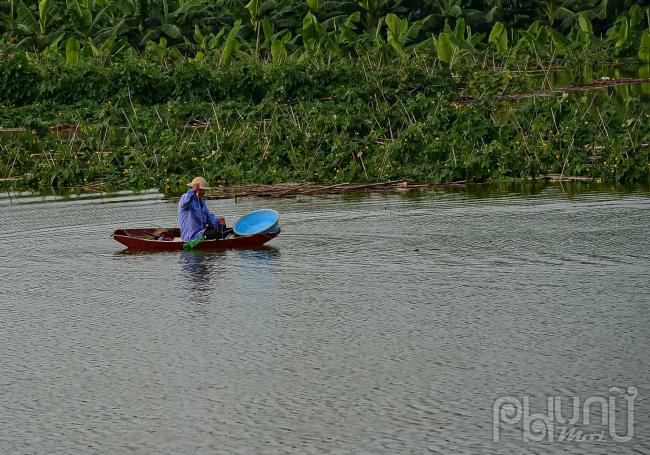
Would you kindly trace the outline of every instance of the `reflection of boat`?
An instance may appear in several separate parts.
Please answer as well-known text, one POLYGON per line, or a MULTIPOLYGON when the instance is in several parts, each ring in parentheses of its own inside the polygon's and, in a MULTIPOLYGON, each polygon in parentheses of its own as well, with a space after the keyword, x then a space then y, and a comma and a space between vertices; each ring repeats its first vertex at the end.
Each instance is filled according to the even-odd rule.
MULTIPOLYGON (((112 235, 113 238, 130 249, 164 251, 175 250, 182 250, 185 243, 180 237, 180 229, 176 228, 138 228, 130 229, 117 229, 112 235)), ((232 233, 228 234, 227 238, 216 240, 206 240, 200 243, 197 243, 194 249, 199 250, 214 250, 234 248, 251 248, 260 247, 277 236, 280 232, 279 227, 277 231, 269 232, 253 235, 242 236, 232 233)))

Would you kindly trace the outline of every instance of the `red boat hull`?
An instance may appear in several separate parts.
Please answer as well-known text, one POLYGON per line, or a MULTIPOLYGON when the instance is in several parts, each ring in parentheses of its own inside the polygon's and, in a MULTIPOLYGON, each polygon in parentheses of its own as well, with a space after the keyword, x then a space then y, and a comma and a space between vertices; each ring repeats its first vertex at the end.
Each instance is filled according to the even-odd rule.
MULTIPOLYGON (((165 251, 182 250, 183 246, 186 242, 177 239, 171 240, 162 240, 158 233, 162 231, 169 237, 178 238, 180 233, 178 228, 161 229, 159 228, 140 228, 136 229, 118 229, 111 235, 115 240, 130 249, 137 250, 160 251, 165 251)), ((230 236, 224 239, 216 240, 206 240, 196 245, 193 250, 204 250, 243 249, 260 247, 277 236, 281 231, 276 232, 259 234, 248 236, 230 236)))

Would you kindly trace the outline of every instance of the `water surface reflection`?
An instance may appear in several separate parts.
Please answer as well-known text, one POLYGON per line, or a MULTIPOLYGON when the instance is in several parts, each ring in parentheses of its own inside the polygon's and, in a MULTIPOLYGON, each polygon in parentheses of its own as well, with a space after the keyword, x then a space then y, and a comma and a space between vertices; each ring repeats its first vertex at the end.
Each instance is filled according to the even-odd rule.
POLYGON ((122 226, 174 226, 177 205, 156 199, 99 204, 73 201, 4 205, 0 211, 0 280, 2 287, 0 330, 0 385, 0 453, 161 453, 297 454, 318 453, 625 454, 650 453, 650 414, 644 400, 650 383, 648 287, 650 280, 650 194, 646 186, 625 189, 537 182, 531 185, 489 185, 415 192, 312 197, 283 200, 209 201, 211 208, 222 213, 241 213, 265 206, 279 211, 283 233, 264 249, 148 253, 124 251, 108 234, 122 226), (492 404, 499 396, 606 396, 610 386, 639 387, 635 437, 629 444, 524 444, 509 436, 497 445, 491 441, 492 404), (25 235, 25 226, 34 226, 37 237, 25 235))

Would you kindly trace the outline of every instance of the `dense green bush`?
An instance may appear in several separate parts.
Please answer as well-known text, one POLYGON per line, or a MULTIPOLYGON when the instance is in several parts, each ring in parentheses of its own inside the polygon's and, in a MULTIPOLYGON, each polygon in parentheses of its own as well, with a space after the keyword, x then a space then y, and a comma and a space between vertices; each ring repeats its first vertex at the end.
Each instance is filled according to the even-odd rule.
POLYGON ((278 182, 294 180, 326 182, 373 181, 406 178, 421 182, 478 181, 536 177, 543 174, 585 175, 608 181, 646 181, 649 174, 650 106, 642 101, 646 84, 617 97, 618 92, 592 92, 498 103, 494 97, 530 86, 531 80, 508 70, 496 71, 459 60, 451 70, 433 54, 421 53, 405 59, 376 59, 371 55, 328 61, 316 58, 276 65, 250 57, 233 64, 219 66, 203 61, 165 61, 137 56, 114 60, 99 58, 72 66, 56 61, 28 59, 18 54, 0 62, 0 79, 8 83, 0 88, 0 128, 12 130, 0 132, 0 178, 21 176, 24 185, 58 187, 100 182, 119 187, 171 187, 198 173, 215 182, 278 182), (466 106, 453 102, 461 95, 477 98, 466 106))
POLYGON ((99 181, 116 186, 143 187, 173 185, 199 173, 216 182, 273 182, 300 180, 325 182, 389 180, 403 178, 429 182, 459 180, 482 181, 514 177, 533 177, 547 173, 590 176, 613 181, 636 181, 648 179, 649 106, 631 98, 629 109, 621 114, 609 98, 590 93, 587 100, 572 96, 496 104, 488 99, 464 106, 454 106, 447 90, 428 97, 421 80, 396 77, 380 84, 351 91, 330 87, 328 92, 317 89, 318 96, 291 96, 275 87, 256 103, 253 98, 213 102, 191 97, 157 104, 138 103, 122 96, 122 90, 109 100, 61 105, 43 102, 27 106, 3 108, 0 120, 3 127, 27 126, 25 133, 3 133, 0 137, 0 173, 4 176, 24 175, 27 183, 37 186, 66 186, 99 181), (600 110, 593 116, 588 113, 595 96, 600 110), (58 125, 74 126, 72 130, 49 128, 58 125))

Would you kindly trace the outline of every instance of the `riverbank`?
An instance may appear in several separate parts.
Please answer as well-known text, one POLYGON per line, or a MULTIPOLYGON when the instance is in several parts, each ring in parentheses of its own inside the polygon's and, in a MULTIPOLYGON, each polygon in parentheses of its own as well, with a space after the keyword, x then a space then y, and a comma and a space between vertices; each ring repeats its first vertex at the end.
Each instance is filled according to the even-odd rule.
MULTIPOLYGON (((240 184, 214 187, 206 194, 205 198, 214 200, 225 199, 259 198, 292 198, 302 196, 318 196, 349 193, 423 191, 438 189, 461 188, 468 186, 468 181, 455 181, 435 184, 427 183, 420 183, 404 180, 370 183, 355 183, 349 182, 330 185, 322 185, 311 182, 305 182, 299 183, 293 182, 274 184, 240 184)), ((592 179, 585 177, 571 177, 554 174, 539 176, 537 181, 546 183, 550 182, 581 183, 593 183, 592 179)), ((499 182, 500 185, 526 184, 533 180, 520 179, 507 182, 499 182)))
POLYGON ((181 185, 194 175, 202 175, 215 184, 314 182, 322 186, 402 181, 433 185, 457 181, 486 182, 504 179, 532 179, 554 174, 610 182, 646 182, 649 176, 650 126, 649 83, 642 83, 589 91, 556 90, 541 97, 520 97, 516 94, 540 90, 525 75, 460 64, 451 70, 433 56, 419 55, 402 60, 376 61, 364 58, 323 62, 314 61, 277 66, 251 60, 219 69, 196 61, 165 65, 145 60, 97 61, 72 67, 34 62, 19 57, 2 63, 3 80, 12 80, 13 100, 5 92, 0 118, 0 175, 5 186, 41 188, 75 186, 97 186, 111 188, 170 188, 181 185))

